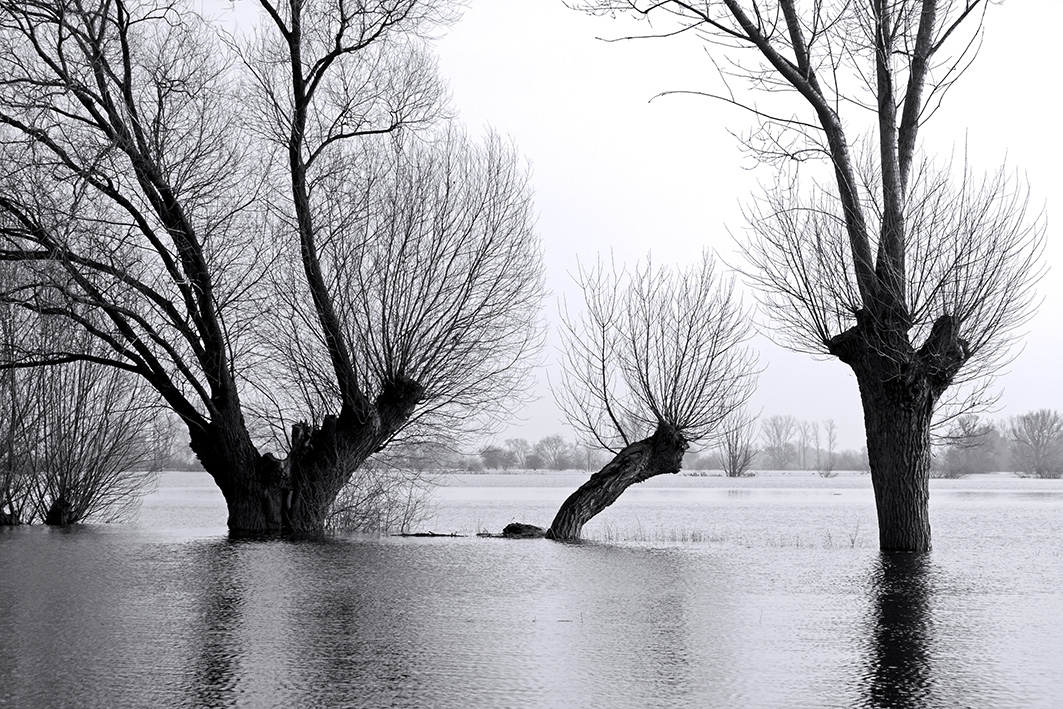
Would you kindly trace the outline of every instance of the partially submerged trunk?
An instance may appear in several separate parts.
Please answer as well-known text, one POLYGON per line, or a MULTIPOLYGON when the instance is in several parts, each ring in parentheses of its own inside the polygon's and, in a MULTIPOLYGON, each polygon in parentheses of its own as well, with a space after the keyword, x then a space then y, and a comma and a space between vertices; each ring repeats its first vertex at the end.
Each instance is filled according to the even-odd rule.
POLYGON ((886 383, 880 381, 864 382, 860 385, 866 426, 868 455, 875 497, 879 531, 880 547, 883 551, 928 551, 931 546, 931 530, 928 511, 930 466, 930 428, 933 409, 927 387, 918 384, 900 395, 886 383))
POLYGON ((229 532, 235 536, 286 535, 313 536, 323 534, 330 507, 355 470, 382 447, 409 418, 423 394, 423 388, 414 381, 405 380, 386 385, 378 397, 359 412, 347 406, 336 416, 327 416, 320 425, 297 423, 292 430, 292 448, 286 460, 258 452, 239 416, 217 420, 206 430, 192 431, 191 447, 220 488, 227 503, 229 532))
POLYGON ((622 450, 605 466, 564 501, 546 534, 547 538, 559 540, 578 540, 584 525, 597 514, 615 502, 628 487, 658 475, 679 472, 687 444, 686 440, 668 424, 660 424, 652 436, 629 445, 622 450))
POLYGON ((966 343, 957 336, 958 326, 948 314, 939 318, 924 345, 917 351, 909 343, 907 329, 902 323, 881 319, 875 322, 862 311, 858 315, 858 325, 831 340, 831 351, 852 368, 858 381, 865 421, 869 462, 876 502, 880 547, 884 551, 928 551, 932 547, 929 517, 930 430, 935 404, 969 356, 966 343))
POLYGON ((74 512, 73 504, 63 496, 61 495, 52 502, 44 518, 44 524, 52 526, 65 526, 76 523, 78 520, 74 512))
POLYGON ((204 428, 190 428, 190 446, 205 469, 212 477, 222 493, 228 508, 227 524, 231 533, 238 535, 263 535, 278 534, 284 531, 282 510, 286 503, 290 486, 282 462, 270 454, 260 455, 243 423, 242 416, 225 417, 217 416, 204 428))

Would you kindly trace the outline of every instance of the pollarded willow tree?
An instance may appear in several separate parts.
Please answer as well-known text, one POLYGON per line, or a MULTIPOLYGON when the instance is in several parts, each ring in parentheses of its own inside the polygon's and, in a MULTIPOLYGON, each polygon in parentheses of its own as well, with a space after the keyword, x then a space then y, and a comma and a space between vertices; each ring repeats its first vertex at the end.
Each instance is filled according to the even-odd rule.
POLYGON ((920 551, 932 546, 928 512, 931 421, 944 393, 953 385, 993 371, 1031 310, 1032 287, 1040 272, 1042 225, 1026 217, 1027 191, 998 175, 984 180, 919 157, 919 131, 976 54, 986 3, 981 0, 871 0, 861 3, 721 0, 589 0, 579 5, 593 12, 628 12, 656 22, 654 32, 694 34, 708 43, 723 82, 741 81, 749 88, 715 96, 753 111, 760 125, 746 143, 762 160, 791 170, 820 156, 829 170, 829 187, 801 186, 793 172, 751 210, 753 238, 745 247, 753 276, 782 341, 795 349, 836 357, 853 370, 860 388, 882 549, 920 551), (871 156, 864 159, 851 131, 869 125, 871 156))
POLYGON ((584 295, 585 309, 577 317, 565 316, 563 377, 554 391, 559 405, 584 444, 613 452, 614 458, 563 502, 545 536, 562 540, 578 539, 584 524, 618 499, 628 487, 658 475, 679 472, 686 448, 700 441, 712 441, 720 426, 742 407, 756 386, 756 358, 744 343, 749 334, 749 320, 734 289, 734 279, 718 277, 712 258, 706 254, 701 261, 686 270, 654 269, 650 263, 629 273, 608 271, 601 265, 579 273, 578 281, 584 295))
MULTIPOLYGON (((379 432, 366 448, 337 459, 346 477, 393 438, 407 444, 420 442, 453 443, 482 434, 504 418, 528 387, 541 344, 542 271, 528 180, 515 149, 493 134, 477 143, 452 126, 441 132, 366 144, 353 163, 358 170, 334 170, 320 186, 320 259, 323 280, 351 357, 352 375, 370 401, 384 401, 395 382, 416 383, 418 396, 407 412, 379 432)), ((286 258, 278 271, 280 318, 263 347, 277 372, 270 380, 282 384, 269 395, 277 423, 294 416, 330 422, 335 411, 343 412, 343 396, 327 342, 314 325, 317 316, 295 258, 286 258)), ((329 488, 319 502, 327 507, 336 494, 329 488)))
MULTIPOLYGON (((345 277, 368 287, 402 291, 405 266, 424 268, 424 255, 398 249, 389 282, 369 278, 370 264, 339 264, 330 245, 349 240, 352 258, 370 259, 387 241, 386 222, 335 186, 346 182, 390 195, 374 201, 405 200, 387 166, 366 158, 363 142, 388 134, 400 143, 445 115, 445 95, 425 38, 452 17, 444 0, 258 2, 262 15, 248 37, 224 37, 187 6, 153 0, 0 2, 0 258, 20 268, 19 282, 0 284, 0 300, 31 311, 66 318, 105 345, 104 355, 58 347, 41 349, 31 363, 47 367, 84 359, 141 376, 188 427, 191 447, 226 498, 233 533, 321 532, 329 504, 357 464, 384 446, 418 410, 440 369, 408 367, 390 339, 383 350, 394 366, 381 368, 355 337, 358 299, 347 312, 335 294, 345 277), (275 351, 263 346, 263 333, 282 329, 268 323, 295 314, 303 320, 299 336, 323 344, 328 407, 314 409, 292 427, 285 460, 268 453, 249 427, 271 392, 285 388, 263 364, 275 351), (292 257, 299 265, 298 308, 279 302, 271 283, 292 257)), ((506 184, 505 204, 493 203, 497 189, 453 208, 479 212, 483 219, 441 220, 437 227, 493 232, 499 251, 512 236, 524 258, 491 262, 490 269, 465 268, 457 282, 437 281, 443 308, 465 307, 447 335, 454 343, 493 336, 501 312, 477 300, 502 268, 529 268, 511 281, 529 290, 508 294, 522 306, 537 302, 542 284, 525 183, 517 179, 506 184)), ((400 310, 389 310, 365 325, 390 338, 408 323, 400 310)), ((464 370, 439 354, 455 376, 471 376, 460 392, 488 390, 489 369, 464 370)), ((435 254, 444 262, 463 263, 457 239, 435 254)), ((447 158, 483 166, 490 160, 468 151, 447 158)), ((509 338, 520 347, 535 341, 537 323, 529 316, 526 339, 509 338)), ((442 340, 425 338, 423 329, 405 345, 431 347, 442 340)), ((425 310, 424 319, 447 323, 446 312, 425 310)), ((389 296, 363 292, 365 304, 389 296)), ((497 161, 516 160, 511 151, 501 151, 497 161)))

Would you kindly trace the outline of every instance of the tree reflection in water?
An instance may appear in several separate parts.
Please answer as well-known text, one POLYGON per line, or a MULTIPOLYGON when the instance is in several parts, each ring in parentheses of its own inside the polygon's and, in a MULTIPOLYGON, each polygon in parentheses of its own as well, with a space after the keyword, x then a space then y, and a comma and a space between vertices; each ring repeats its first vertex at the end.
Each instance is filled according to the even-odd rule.
POLYGON ((241 608, 245 602, 246 589, 238 570, 239 543, 223 539, 197 545, 194 556, 196 561, 195 568, 201 570, 198 580, 202 586, 198 595, 200 602, 199 614, 201 621, 193 626, 198 642, 199 651, 194 658, 185 691, 191 705, 223 707, 236 705, 237 664, 241 651, 239 645, 239 629, 242 622, 241 608))
POLYGON ((933 593, 933 567, 929 553, 882 552, 872 568, 870 592, 871 608, 868 616, 869 646, 862 700, 865 707, 913 708, 931 706, 934 690, 933 653, 933 627, 930 604, 933 593))

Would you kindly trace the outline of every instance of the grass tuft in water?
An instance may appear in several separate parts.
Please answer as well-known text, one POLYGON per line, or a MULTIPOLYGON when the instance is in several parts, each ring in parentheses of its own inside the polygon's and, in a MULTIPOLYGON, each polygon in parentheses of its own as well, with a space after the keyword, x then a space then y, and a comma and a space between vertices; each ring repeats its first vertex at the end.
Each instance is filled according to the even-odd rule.
POLYGON ((860 526, 858 522, 854 527, 839 534, 837 530, 825 530, 818 534, 804 534, 796 532, 768 532, 764 530, 754 530, 748 533, 722 532, 713 527, 709 529, 700 527, 659 525, 647 526, 636 520, 634 524, 618 525, 605 522, 584 529, 583 536, 585 540, 607 543, 674 544, 712 545, 727 545, 751 548, 846 549, 867 548, 871 542, 860 535, 860 526))

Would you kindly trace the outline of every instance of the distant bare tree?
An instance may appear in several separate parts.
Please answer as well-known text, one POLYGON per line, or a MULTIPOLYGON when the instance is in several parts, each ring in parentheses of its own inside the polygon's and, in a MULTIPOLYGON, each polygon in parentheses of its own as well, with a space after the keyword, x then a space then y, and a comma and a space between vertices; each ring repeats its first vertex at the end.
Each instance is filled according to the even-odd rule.
MULTIPOLYGON (((855 3, 731 0, 692 3, 684 0, 582 0, 577 6, 601 15, 627 14, 647 22, 646 37, 698 37, 706 43, 724 85, 721 90, 692 91, 747 109, 760 125, 744 142, 755 157, 781 169, 778 182, 748 214, 754 237, 743 244, 749 272, 780 341, 795 350, 835 357, 853 369, 861 393, 882 550, 925 551, 932 546, 928 511, 931 430, 935 410, 969 383, 977 397, 987 376, 996 371, 1033 307, 1033 286, 1042 272, 1043 222, 1027 214, 1028 189, 999 173, 983 180, 966 166, 959 170, 918 156, 920 129, 976 56, 987 2, 979 0, 873 0, 855 3), (864 156, 854 135, 871 128, 864 156)), ((961 394, 953 404, 979 403, 961 394)))
POLYGON ((543 467, 554 470, 561 470, 568 466, 570 448, 569 443, 565 441, 563 437, 555 434, 543 437, 534 446, 534 452, 543 467))
POLYGON ((564 315, 564 375, 553 391, 569 422, 586 443, 614 453, 614 458, 563 503, 546 535, 558 539, 577 539, 585 523, 620 497, 629 486, 661 474, 678 472, 687 445, 698 440, 712 441, 722 423, 745 403, 755 387, 756 360, 744 343, 749 331, 749 321, 734 290, 733 280, 717 276, 712 258, 707 253, 700 263, 680 272, 644 265, 629 273, 606 270, 600 263, 594 270, 580 270, 578 281, 584 295, 585 311, 578 316, 564 315))
POLYGON ((769 467, 775 470, 782 470, 788 467, 793 458, 794 448, 792 441, 797 428, 797 419, 790 415, 774 415, 762 421, 760 426, 762 443, 761 449, 769 467))
POLYGON ((1020 471, 1041 478, 1059 478, 1063 473, 1063 417, 1057 411, 1042 409, 1011 418, 1006 428, 1012 451, 1012 464, 1020 471))
POLYGON ((513 459, 511 453, 507 450, 492 444, 480 450, 479 455, 483 464, 486 469, 508 469, 512 464, 513 459))
POLYGON ((821 441, 818 425, 813 422, 814 426, 813 431, 817 456, 816 469, 821 477, 836 477, 837 458, 836 454, 837 446, 837 425, 833 419, 823 420, 823 437, 821 441))
POLYGON ((808 455, 814 423, 806 420, 801 420, 797 422, 796 429, 797 442, 796 449, 798 470, 808 470, 808 455))
POLYGON ((721 424, 719 436, 718 453, 723 471, 727 477, 741 477, 752 475, 751 468, 757 452, 754 430, 755 418, 743 410, 737 410, 721 424))
POLYGON ((941 441, 945 449, 943 459, 936 473, 939 477, 955 478, 978 472, 985 472, 980 462, 985 460, 984 450, 990 435, 995 430, 992 423, 982 421, 977 415, 966 414, 955 417, 941 441))
POLYGON ((531 446, 527 440, 522 438, 511 438, 504 441, 506 448, 512 455, 515 467, 522 469, 527 468, 528 457, 531 452, 531 446))

